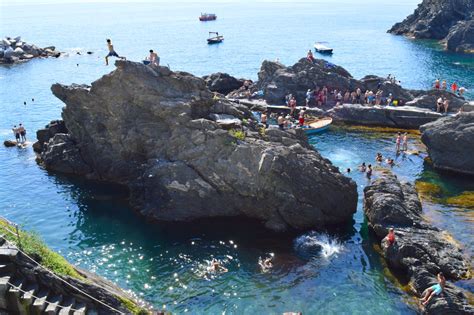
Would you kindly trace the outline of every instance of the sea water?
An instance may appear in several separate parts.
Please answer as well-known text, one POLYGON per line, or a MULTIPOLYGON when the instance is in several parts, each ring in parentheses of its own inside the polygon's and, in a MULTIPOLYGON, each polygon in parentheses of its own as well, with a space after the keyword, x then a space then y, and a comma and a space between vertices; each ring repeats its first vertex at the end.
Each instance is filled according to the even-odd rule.
MULTIPOLYGON (((362 190, 369 180, 355 169, 360 162, 373 163, 376 152, 396 158, 395 173, 409 181, 421 180, 442 185, 443 191, 441 198, 424 202, 426 215, 436 225, 449 231, 471 254, 474 247, 472 209, 447 205, 443 198, 474 190, 473 182, 454 176, 439 174, 423 161, 423 154, 394 156, 394 138, 392 133, 378 133, 333 127, 328 132, 310 138, 313 145, 343 171, 350 167, 359 191, 359 204, 352 223, 335 229, 288 235, 276 235, 251 222, 218 221, 187 224, 149 224, 129 209, 126 189, 47 172, 37 165, 31 146, 25 149, 0 147, 0 214, 40 234, 47 244, 78 266, 95 272, 134 292, 157 308, 165 308, 177 313, 208 314, 278 314, 284 311, 301 311, 306 314, 371 313, 376 314, 413 313, 412 299, 387 278, 383 262, 376 251, 362 211, 362 190), (230 271, 224 274, 209 274, 206 269, 211 258, 220 259, 230 271), (266 257, 274 253, 274 266, 270 272, 262 273, 258 264, 259 257, 266 257)), ((112 64, 106 68, 103 58, 106 53, 105 38, 112 38, 117 52, 139 62, 151 48, 159 52, 162 62, 175 70, 184 70, 200 75, 221 71, 237 76, 255 79, 262 60, 278 58, 289 66, 305 55, 315 41, 329 41, 336 53, 327 60, 345 67, 357 78, 370 73, 381 75, 393 74, 408 88, 428 88, 436 77, 454 80, 472 90, 473 59, 469 56, 443 52, 434 42, 418 42, 384 33, 392 24, 401 20, 415 8, 418 1, 406 1, 398 3, 379 1, 250 2, 204 3, 115 3, 28 5, 9 5, 3 2, 0 8, 0 35, 23 36, 26 41, 42 46, 53 45, 69 54, 65 57, 36 60, 11 67, 0 67, 0 135, 2 140, 12 137, 11 126, 22 122, 26 125, 28 142, 34 141, 35 131, 53 119, 60 118, 62 103, 50 93, 52 83, 89 83, 115 68, 112 64), (206 41, 209 31, 218 31, 226 37, 223 45, 207 46, 206 41), (218 16, 217 22, 201 23, 196 20, 201 11, 214 11, 218 16)), ((418 139, 412 135, 410 148, 424 150, 418 139)))

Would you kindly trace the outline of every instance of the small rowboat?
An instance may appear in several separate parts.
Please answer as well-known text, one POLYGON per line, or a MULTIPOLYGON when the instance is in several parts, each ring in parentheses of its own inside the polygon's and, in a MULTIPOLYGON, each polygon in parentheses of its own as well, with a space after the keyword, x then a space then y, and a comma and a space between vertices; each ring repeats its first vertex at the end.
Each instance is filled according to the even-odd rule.
POLYGON ((329 117, 325 117, 325 118, 318 119, 309 121, 304 124, 302 128, 305 132, 308 135, 322 132, 328 129, 330 125, 331 125, 333 120, 329 117))
POLYGON ((217 19, 217 16, 215 14, 205 13, 201 13, 201 16, 199 18, 200 21, 212 21, 217 19))
POLYGON ((214 44, 221 43, 224 39, 224 37, 217 32, 209 32, 209 36, 211 36, 211 34, 215 34, 217 35, 213 37, 209 37, 207 40, 208 44, 214 44))
POLYGON ((314 45, 314 47, 315 51, 324 54, 331 54, 333 53, 333 49, 323 44, 325 43, 322 42, 316 42, 314 45))

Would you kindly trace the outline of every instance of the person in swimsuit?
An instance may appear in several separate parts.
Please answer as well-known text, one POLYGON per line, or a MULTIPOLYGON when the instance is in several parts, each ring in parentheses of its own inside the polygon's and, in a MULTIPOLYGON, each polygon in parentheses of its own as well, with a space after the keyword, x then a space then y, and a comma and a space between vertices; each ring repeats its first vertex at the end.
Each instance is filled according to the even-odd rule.
POLYGON ((439 90, 440 88, 440 81, 438 78, 435 82, 434 87, 435 89, 439 90))
POLYGON ((303 126, 305 121, 305 115, 306 107, 304 107, 304 108, 300 110, 299 115, 299 126, 303 126))
POLYGON ((109 52, 105 58, 106 64, 107 66, 108 64, 108 58, 111 57, 115 57, 119 58, 123 60, 127 60, 125 59, 127 58, 119 56, 116 52, 115 53, 114 47, 110 39, 107 39, 107 47, 109 51, 109 52))
POLYGON ((149 51, 150 53, 149 57, 150 65, 156 66, 159 66, 160 59, 157 53, 152 50, 149 51))
POLYGON ((383 161, 383 157, 381 153, 377 153, 376 156, 376 162, 382 163, 381 162, 383 161))
POLYGON ((367 166, 366 168, 366 163, 364 162, 359 166, 359 170, 362 172, 366 172, 367 166))
POLYGON ((261 118, 261 123, 266 127, 264 128, 268 128, 267 117, 267 113, 266 111, 262 113, 261 118))
POLYGON ((314 58, 313 54, 311 50, 308 50, 307 57, 308 61, 313 62, 314 62, 314 58))
POLYGON ((14 135, 16 139, 17 144, 20 143, 20 134, 18 129, 16 125, 14 125, 12 129, 14 135))
POLYGON ((429 301, 436 295, 437 295, 441 294, 444 289, 446 283, 446 279, 441 271, 437 276, 438 282, 437 284, 431 286, 424 291, 422 295, 421 301, 423 306, 426 306, 429 301))
POLYGON ((19 126, 18 131, 20 135, 20 140, 22 143, 26 142, 26 130, 22 124, 20 122, 19 126))
POLYGON ((447 88, 447 84, 446 80, 443 80, 442 83, 441 88, 442 90, 446 90, 447 88))
POLYGON ((280 114, 280 116, 278 116, 277 121, 278 125, 280 130, 284 130, 285 122, 285 117, 284 119, 283 114, 280 114))
POLYGON ((369 179, 370 178, 372 174, 373 170, 372 171, 372 166, 370 163, 367 168, 366 175, 369 179))
POLYGON ((221 264, 217 259, 213 258, 210 265, 209 269, 214 272, 218 272, 220 271, 224 273, 229 271, 228 270, 228 269, 221 265, 221 264))
POLYGON ((441 112, 441 108, 443 107, 444 103, 443 97, 439 97, 441 98, 438 98, 437 103, 437 112, 441 112))
POLYGON ((389 166, 393 167, 394 165, 394 160, 392 158, 388 158, 387 160, 386 158, 386 162, 389 166))
POLYGON ((293 116, 293 114, 296 108, 297 103, 295 97, 292 97, 289 103, 290 111, 290 116, 293 116))
POLYGON ((443 103, 444 113, 447 114, 449 106, 449 100, 446 98, 445 98, 443 103))
POLYGON ((394 244, 395 242, 395 237, 394 228, 392 228, 394 227, 390 228, 387 236, 387 242, 388 246, 390 246, 394 244))
POLYGON ((452 93, 456 93, 458 89, 458 87, 456 83, 457 82, 453 82, 451 86, 452 93))
POLYGON ((405 132, 402 139, 403 144, 402 145, 402 150, 404 151, 408 151, 408 137, 407 132, 405 132))
POLYGON ((396 152, 399 152, 400 150, 401 138, 401 134, 399 131, 396 138, 396 152))

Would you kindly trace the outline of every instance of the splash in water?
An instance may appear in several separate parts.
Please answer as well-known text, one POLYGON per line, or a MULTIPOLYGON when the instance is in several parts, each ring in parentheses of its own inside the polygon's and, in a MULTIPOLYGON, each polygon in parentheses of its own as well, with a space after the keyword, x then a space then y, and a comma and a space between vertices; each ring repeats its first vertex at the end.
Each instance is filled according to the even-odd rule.
POLYGON ((312 256, 310 257, 319 256, 325 258, 329 258, 341 252, 344 248, 343 244, 336 238, 328 235, 324 233, 311 232, 297 238, 294 243, 297 251, 302 253, 306 256, 312 256))

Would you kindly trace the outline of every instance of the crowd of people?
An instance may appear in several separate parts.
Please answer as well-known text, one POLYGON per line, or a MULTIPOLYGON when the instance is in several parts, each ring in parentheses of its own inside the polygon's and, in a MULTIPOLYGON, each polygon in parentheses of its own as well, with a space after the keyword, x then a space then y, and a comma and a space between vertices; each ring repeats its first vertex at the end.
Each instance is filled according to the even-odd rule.
MULTIPOLYGON (((453 82, 450 86, 450 91, 455 94, 457 93, 458 95, 462 97, 466 90, 465 87, 459 87, 457 83, 455 82, 453 82)), ((433 87, 436 90, 443 90, 447 91, 448 89, 448 85, 446 80, 440 81, 439 77, 438 79, 435 80, 433 87)))

